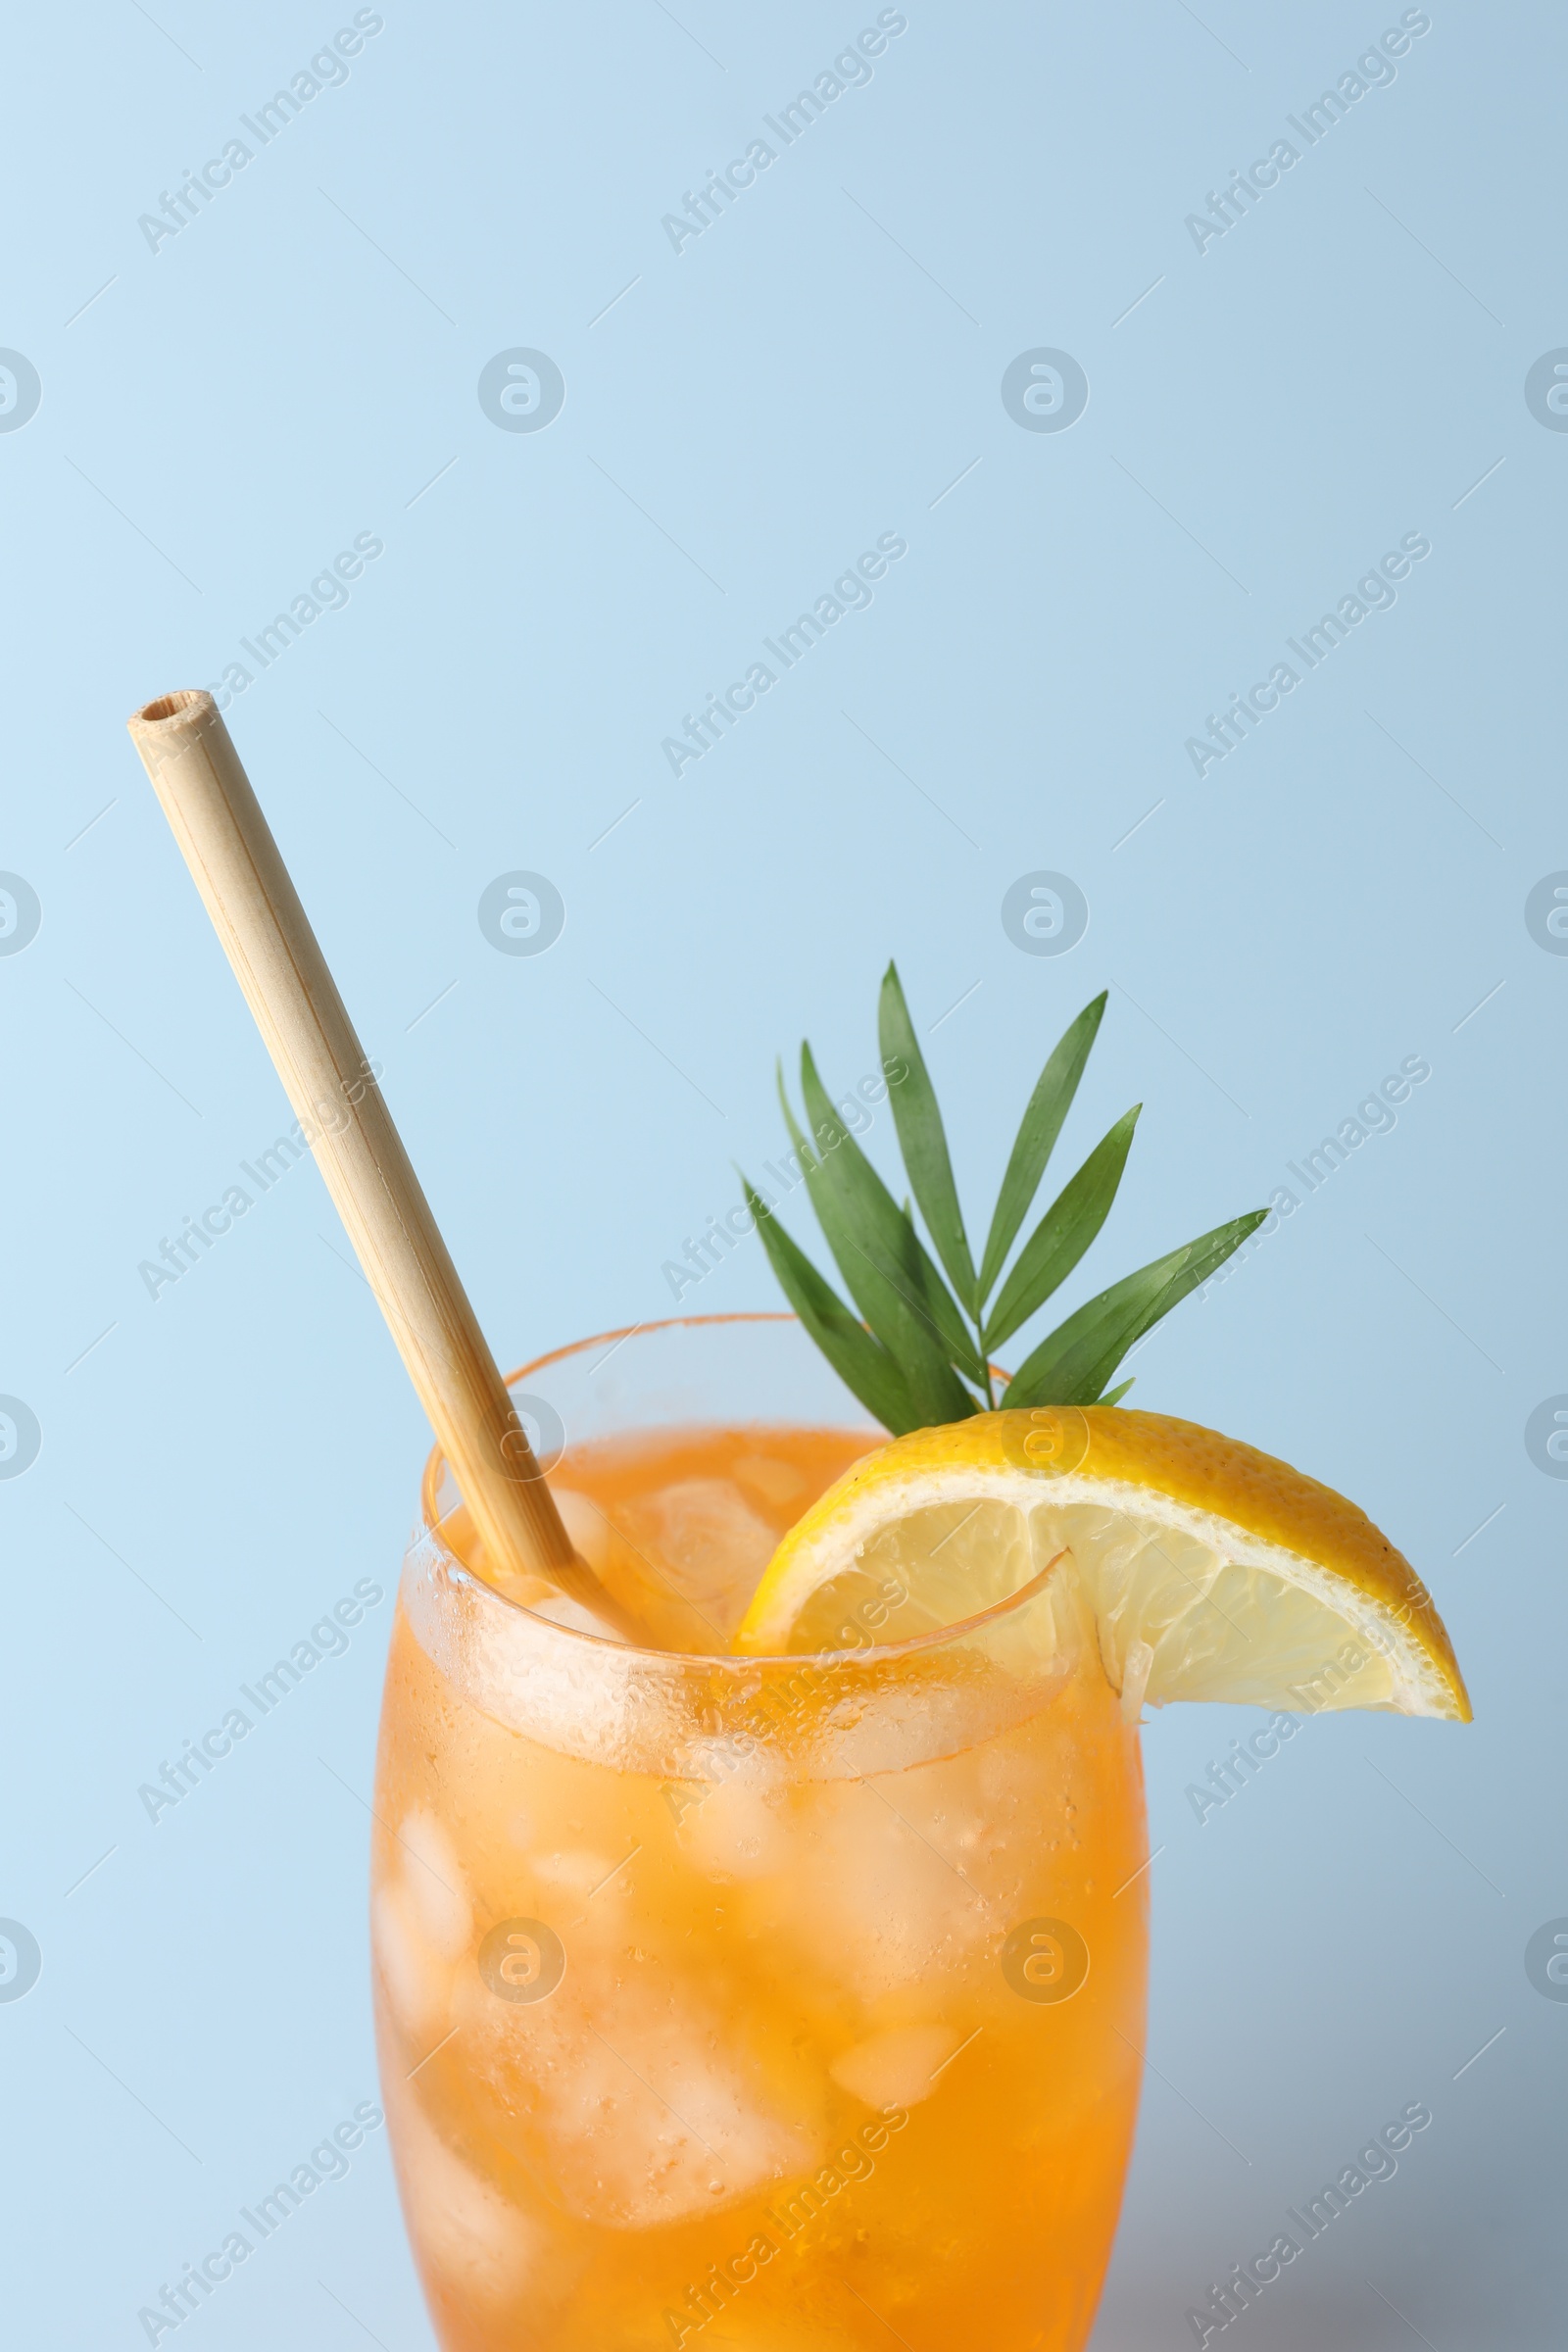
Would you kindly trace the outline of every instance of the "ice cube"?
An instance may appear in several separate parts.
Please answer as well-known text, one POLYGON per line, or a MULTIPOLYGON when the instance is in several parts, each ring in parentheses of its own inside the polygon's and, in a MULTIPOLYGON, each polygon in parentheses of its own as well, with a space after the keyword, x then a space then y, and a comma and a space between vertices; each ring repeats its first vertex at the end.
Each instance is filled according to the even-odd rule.
MULTIPOLYGON (((963 1967, 1000 1925, 981 1888, 885 1796, 867 1783, 836 1783, 813 1787, 793 1825, 792 1839, 800 1871, 798 1899, 777 1906, 777 1925, 823 1973, 847 1986, 867 2006, 893 1990, 963 1967)), ((911 1797, 898 1776, 889 1776, 906 1805, 911 1797)))
POLYGON ((741 1880, 764 1877, 782 1870, 790 1852, 789 1828, 767 1793, 773 1775, 764 1778, 745 1769, 714 1785, 680 1812, 679 1836, 681 1848, 699 1870, 715 1879, 741 1880))
POLYGON ((640 1500, 633 1512, 635 1541, 655 1552, 662 1578, 726 1637, 734 1628, 776 1546, 777 1535, 728 1480, 708 1479, 679 1482, 640 1500))
POLYGON ((576 1632, 590 1634, 602 1640, 625 1643, 630 1638, 576 1597, 562 1592, 555 1592, 544 1597, 527 1603, 531 1613, 576 1632))
POLYGON ((854 2096, 876 2110, 892 2106, 910 2107, 933 2093, 935 2073, 961 2043, 960 2032, 945 2024, 932 2022, 898 2026, 865 2037, 835 2059, 828 2070, 833 2080, 854 2096))
POLYGON ((547 2103, 546 2130, 559 2186, 583 2219, 634 2230, 669 2224, 739 2202, 769 2182, 800 2172, 816 2154, 808 2136, 765 2104, 760 2083, 748 2082, 739 2067, 692 2019, 650 2011, 639 2019, 624 2002, 616 2005, 610 2037, 591 2030, 576 2066, 554 2083, 547 2103))
POLYGON ((421 2056, 446 2033, 452 1983, 452 1966, 429 1942, 408 1886, 398 1880, 379 1887, 372 1903, 372 1946, 394 2019, 407 2044, 421 2056))
POLYGON ((526 2287, 531 2305, 537 2309, 546 2280, 539 2275, 552 2255, 552 2235, 541 2220, 512 2204, 444 2143, 412 2098, 403 2097, 394 2114, 394 2141, 408 2223, 422 2255, 461 2307, 470 2302, 492 2307, 514 2302, 526 2287))
POLYGON ((551 1852, 537 1853, 529 1858, 533 1874, 540 1881, 585 1900, 618 1875, 615 1857, 585 1848, 568 1848, 551 1852))
POLYGON ((596 1575, 603 1570, 612 1548, 612 1529, 605 1513, 586 1495, 575 1490, 551 1487, 557 1505, 574 1549, 596 1575))
POLYGON ((425 1939, 447 1960, 456 1960, 468 1944, 472 1928, 472 1913, 462 1869, 453 1840, 444 1827, 427 1808, 416 1807, 405 1818, 398 1833, 403 1858, 403 1879, 425 1939))
POLYGON ((564 2207, 582 2221, 621 2230, 658 2227, 719 2211, 821 2160, 814 2137, 785 2114, 753 2063, 734 2045, 718 2008, 706 2013, 696 1995, 673 1997, 666 1984, 642 1984, 623 1964, 585 1958, 579 1941, 563 1984, 548 2001, 510 2005, 485 1992, 477 1979, 461 1978, 457 2010, 492 2134, 525 2161, 548 2171, 564 2207))
POLYGON ((793 1464, 762 1454, 747 1454, 734 1460, 731 1466, 732 1476, 743 1491, 748 1491, 773 1513, 782 1516, 802 1509, 809 1484, 805 1473, 793 1464))

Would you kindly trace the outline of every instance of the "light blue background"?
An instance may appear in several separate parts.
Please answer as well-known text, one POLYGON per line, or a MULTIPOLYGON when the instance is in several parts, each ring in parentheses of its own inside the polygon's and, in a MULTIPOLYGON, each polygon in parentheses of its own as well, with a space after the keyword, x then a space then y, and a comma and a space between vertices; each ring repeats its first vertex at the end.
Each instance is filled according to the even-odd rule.
MULTIPOLYGON (((1135 1400, 1235 1431, 1354 1494, 1428 1575, 1471 1678, 1476 1727, 1321 1719, 1201 1829, 1182 1791, 1251 1719, 1178 1709, 1147 1732, 1156 1948, 1149 2085, 1100 2346, 1190 2343, 1184 2311, 1409 2100, 1435 2123, 1240 2324, 1252 2347, 1543 2347, 1559 2305, 1564 2007, 1526 1981, 1528 1934, 1565 1912, 1559 1697, 1567 1493, 1525 1454, 1526 1416, 1568 1383, 1555 1212, 1567 966, 1526 934, 1526 893, 1568 859, 1556 695, 1568 444, 1526 411, 1525 370, 1568 335, 1559 266, 1564 24, 1555 10, 1440 4, 1397 71, 1201 256, 1183 219, 1363 53, 1399 8, 931 6, 712 229, 675 254, 660 220, 876 16, 848 6, 385 7, 383 31, 183 232, 153 255, 136 223, 353 14, 95 0, 6 33, 3 162, 10 252, 0 338, 38 368, 43 405, 0 449, 9 663, 1 858, 41 896, 40 934, 0 967, 8 1129, 0 1384, 39 1415, 42 1454, 0 1493, 5 1628, 1 1908, 39 1938, 42 1979, 0 2016, 0 2172, 15 2339, 93 2352, 145 2341, 135 2312, 374 2088, 365 1941, 366 1803, 389 1599, 428 1434, 313 1167, 297 1168, 156 1304, 136 1267, 288 1123, 283 1097, 122 729, 136 703, 207 681, 361 531, 386 551, 227 715, 497 1351, 509 1359, 672 1306, 662 1265, 779 1142, 771 1057, 807 1032, 841 1083, 871 1066, 875 980, 893 953, 927 1030, 977 1223, 1030 1083, 1065 1019, 1105 984, 1111 1007, 1065 1149, 1075 1159, 1130 1100, 1147 1105, 1122 1201, 1069 1299, 1267 1194, 1404 1055, 1426 1056, 1431 1080, 1222 1286, 1183 1308, 1139 1356, 1135 1400), (363 1577, 387 1589, 352 1642, 155 1829, 135 1790, 363 1577), (886 530, 909 553, 719 747, 673 778, 660 742, 886 530), (1408 531, 1433 554, 1239 750, 1199 780, 1183 743, 1408 531), (568 918, 548 956, 499 956, 475 922, 484 885, 518 866, 553 878, 568 918), (1074 876, 1092 920, 1070 956, 1024 956, 1001 929, 1004 891, 1037 867, 1074 876), (1092 396, 1070 432, 1021 432, 998 396, 1006 363, 1041 344, 1077 357, 1092 396), (475 399, 480 368, 517 344, 557 360, 567 401, 547 432, 498 432, 475 399)), ((209 2346, 429 2346, 380 2135, 188 2324, 209 2346)), ((773 1303, 755 1242, 686 1304, 773 1303)))

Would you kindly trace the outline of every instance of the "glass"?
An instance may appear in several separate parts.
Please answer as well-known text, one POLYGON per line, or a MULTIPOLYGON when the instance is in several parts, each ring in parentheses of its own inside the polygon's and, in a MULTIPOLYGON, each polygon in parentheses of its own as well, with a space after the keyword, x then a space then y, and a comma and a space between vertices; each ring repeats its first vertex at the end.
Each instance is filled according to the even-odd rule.
POLYGON ((1105 1679, 1069 1557, 1026 1567, 1010 1599, 940 1634, 803 1658, 727 1656, 731 1629, 780 1535, 851 1461, 882 1441, 790 1316, 690 1320, 607 1336, 528 1367, 510 1384, 577 1541, 609 1580, 662 1611, 662 1649, 630 1647, 500 1596, 475 1574, 475 1544, 443 1463, 432 1456, 392 1634, 378 1757, 372 1886, 377 2043, 404 2212, 444 2352, 637 2352, 701 2343, 777 2352, 837 2348, 1073 2352, 1088 2337, 1114 2229, 1137 2109, 1145 1997, 1147 1848, 1138 1739, 1105 1679))

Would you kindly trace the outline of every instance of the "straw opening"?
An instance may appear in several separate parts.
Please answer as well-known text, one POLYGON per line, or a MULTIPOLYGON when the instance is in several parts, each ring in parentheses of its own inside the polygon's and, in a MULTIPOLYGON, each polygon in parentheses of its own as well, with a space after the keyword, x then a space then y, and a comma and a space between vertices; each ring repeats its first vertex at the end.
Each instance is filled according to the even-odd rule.
POLYGON ((174 690, 147 704, 134 714, 135 722, 155 724, 183 716, 196 707, 207 703, 210 699, 203 689, 174 690))

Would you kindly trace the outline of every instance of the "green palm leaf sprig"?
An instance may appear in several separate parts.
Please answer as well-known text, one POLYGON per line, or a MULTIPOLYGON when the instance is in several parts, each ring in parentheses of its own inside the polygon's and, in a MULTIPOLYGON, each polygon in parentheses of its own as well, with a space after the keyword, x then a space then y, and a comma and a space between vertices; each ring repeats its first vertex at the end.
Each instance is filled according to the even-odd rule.
POLYGON ((991 1353, 1014 1336, 1072 1273, 1105 1222, 1126 1163, 1141 1104, 1118 1119, 1057 1195, 1007 1265, 1073 1101, 1104 1011, 1104 992, 1083 1008, 1050 1055, 1025 1109, 976 1269, 956 1192, 944 1124, 896 968, 890 963, 881 988, 878 1034, 903 1163, 931 1247, 867 1159, 822 1085, 808 1043, 802 1046, 801 1083, 808 1129, 803 1131, 778 1071, 783 1115, 815 1213, 852 1303, 846 1303, 782 1226, 772 1208, 738 1170, 774 1273, 805 1328, 862 1404, 895 1435, 1002 1407, 1118 1402, 1133 1383, 1109 1384, 1130 1348, 1186 1296, 1209 1277, 1264 1219, 1263 1209, 1238 1217, 1139 1269, 1091 1298, 1032 1348, 999 1397, 991 1353))

